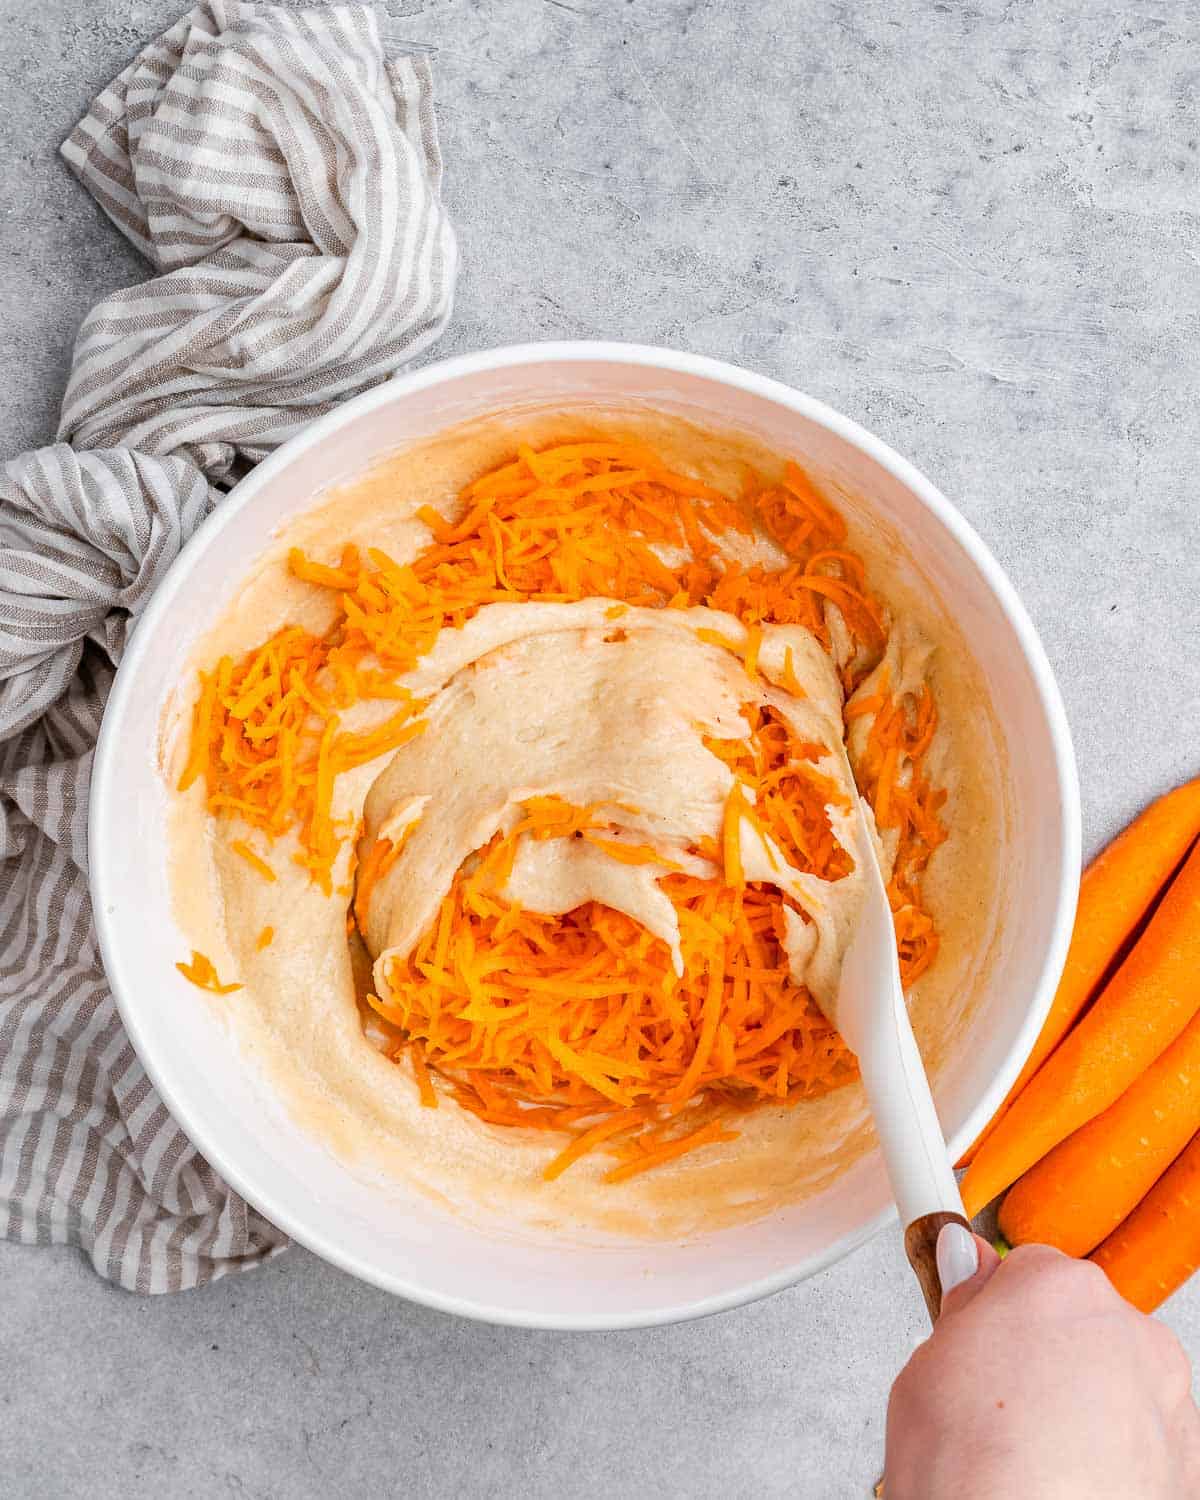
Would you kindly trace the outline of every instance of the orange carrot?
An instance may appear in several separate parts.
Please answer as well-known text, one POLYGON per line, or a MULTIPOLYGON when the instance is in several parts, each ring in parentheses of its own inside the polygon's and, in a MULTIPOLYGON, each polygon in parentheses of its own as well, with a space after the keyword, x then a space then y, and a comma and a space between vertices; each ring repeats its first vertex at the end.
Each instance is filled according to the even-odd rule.
POLYGON ((744 874, 740 849, 740 828, 742 811, 747 805, 738 781, 735 780, 730 788, 725 805, 722 833, 723 861, 726 882, 732 889, 744 886, 744 874))
POLYGON ((189 963, 177 962, 175 967, 185 978, 198 987, 220 995, 232 993, 243 988, 241 982, 222 983, 213 964, 207 956, 193 949, 189 963))
POLYGON ((714 1120, 692 1133, 651 1150, 640 1157, 612 1169, 605 1174, 604 1181, 608 1183, 622 1182, 634 1176, 682 1156, 704 1145, 736 1139, 739 1132, 726 1131, 720 1120, 714 1120))
POLYGON ((618 862, 638 866, 653 863, 660 865, 665 869, 677 871, 682 867, 664 856, 650 845, 632 845, 616 840, 603 838, 588 830, 582 833, 582 839, 600 849, 618 862))
POLYGON ((641 1110, 632 1109, 608 1117, 577 1136, 543 1168, 543 1179, 553 1181, 575 1162, 605 1140, 620 1133, 631 1129, 644 1122, 645 1114, 641 1110))
POLYGON ((423 1048, 418 1042, 409 1048, 415 1078, 418 1086, 420 1100, 423 1107, 438 1108, 437 1095, 432 1083, 426 1062, 423 1048))
POLYGON ((763 635, 761 627, 752 624, 747 631, 747 637, 744 654, 744 665, 747 675, 753 679, 758 679, 758 664, 763 635))
POLYGON ((393 842, 385 838, 376 838, 357 872, 356 891, 353 906, 354 914, 359 930, 365 934, 367 926, 367 915, 374 887, 384 870, 385 863, 393 850, 393 842))
POLYGON ((1080 1015, 1114 960, 1200 833, 1200 777, 1168 793, 1152 803, 1090 863, 1081 880, 1074 930, 1059 986, 1045 1024, 1020 1074, 996 1115, 958 1165, 969 1165, 980 1145, 1080 1015))
POLYGON ((961 1185, 968 1214, 972 1216, 1067 1137, 1108 1108, 1182 1032, 1200 1007, 1200 844, 1191 853, 1128 957, 1081 1021, 1052 1054, 979 1149, 961 1185))
POLYGON ((786 691, 797 699, 804 699, 807 695, 795 672, 793 652, 791 646, 786 646, 784 653, 783 669, 780 680, 786 691))
POLYGON ((1003 1202, 999 1217, 1000 1229, 1011 1244, 1048 1243, 1076 1257, 1088 1254, 1124 1220, 1200 1128, 1200 1017, 1198 1013, 1186 1029, 1115 1103, 1053 1149, 1016 1183, 1003 1202))
POLYGON ((1095 1249, 1090 1258, 1104 1269, 1117 1290, 1143 1312, 1151 1313, 1200 1267, 1200 1137, 1199 1133, 1129 1216, 1095 1249))
POLYGON ((276 873, 268 863, 264 860, 245 842, 241 840, 232 840, 229 846, 232 852, 236 853, 261 875, 266 880, 271 883, 275 882, 277 878, 276 873))

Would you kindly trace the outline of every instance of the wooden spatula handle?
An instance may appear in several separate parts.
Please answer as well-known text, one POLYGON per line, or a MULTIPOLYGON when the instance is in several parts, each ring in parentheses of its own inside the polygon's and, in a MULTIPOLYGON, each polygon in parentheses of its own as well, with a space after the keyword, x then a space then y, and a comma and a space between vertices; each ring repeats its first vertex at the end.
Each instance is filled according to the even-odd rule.
MULTIPOLYGON (((957 1223, 971 1232, 971 1226, 963 1215, 950 1211, 935 1211, 922 1216, 910 1223, 905 1232, 905 1251, 921 1288, 931 1322, 935 1324, 941 1312, 942 1290, 936 1263, 936 1245, 940 1231, 947 1223, 957 1223)), ((877 1500, 885 1500, 885 1481, 882 1476, 873 1490, 877 1500)))
POLYGON ((942 1291, 936 1263, 936 1245, 940 1231, 947 1223, 956 1223, 970 1231, 972 1227, 963 1215, 946 1211, 937 1211, 922 1216, 908 1225, 905 1234, 905 1248, 907 1256, 920 1285, 932 1324, 936 1322, 941 1312, 942 1291))

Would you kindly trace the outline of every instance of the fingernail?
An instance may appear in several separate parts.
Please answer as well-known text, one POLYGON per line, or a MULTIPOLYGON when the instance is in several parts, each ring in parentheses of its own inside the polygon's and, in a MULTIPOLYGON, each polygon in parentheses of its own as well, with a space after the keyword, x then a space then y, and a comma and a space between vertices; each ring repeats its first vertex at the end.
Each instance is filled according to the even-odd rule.
POLYGON ((961 1225, 956 1223, 946 1223, 939 1233, 936 1246, 936 1265, 943 1295, 970 1279, 979 1270, 979 1251, 973 1235, 961 1225))

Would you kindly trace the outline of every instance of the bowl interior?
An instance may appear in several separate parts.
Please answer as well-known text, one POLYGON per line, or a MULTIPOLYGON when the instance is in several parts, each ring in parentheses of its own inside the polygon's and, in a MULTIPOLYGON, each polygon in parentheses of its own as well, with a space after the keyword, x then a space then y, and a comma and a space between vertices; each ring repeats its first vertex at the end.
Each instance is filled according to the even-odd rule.
POLYGON ((762 1219, 682 1243, 574 1245, 566 1253, 546 1243, 484 1235, 414 1196, 360 1177, 291 1121, 214 1007, 202 1004, 173 966, 188 946, 172 915, 165 860, 166 792, 154 758, 163 708, 194 642, 220 614, 251 558, 325 486, 351 477, 397 446, 475 416, 523 405, 641 402, 679 412, 716 429, 744 429, 869 510, 902 538, 968 640, 992 704, 1007 765, 1010 875, 1003 888, 1002 935, 968 1024, 943 1059, 934 1081, 939 1111, 954 1150, 964 1149, 1014 1077, 1045 1015, 1069 930, 1077 863, 1077 797, 1062 711, 1032 630, 998 569, 966 525, 915 471, 847 420, 771 382, 703 360, 612 346, 557 346, 476 356, 427 368, 368 394, 318 422, 253 472, 188 547, 139 626, 108 706, 95 773, 90 837, 93 895, 105 963, 132 1040, 174 1116, 211 1161, 245 1196, 294 1237, 342 1267, 390 1289, 454 1312, 537 1326, 628 1326, 715 1311, 808 1275, 866 1238, 888 1214, 891 1202, 880 1158, 872 1151, 814 1196, 762 1219))

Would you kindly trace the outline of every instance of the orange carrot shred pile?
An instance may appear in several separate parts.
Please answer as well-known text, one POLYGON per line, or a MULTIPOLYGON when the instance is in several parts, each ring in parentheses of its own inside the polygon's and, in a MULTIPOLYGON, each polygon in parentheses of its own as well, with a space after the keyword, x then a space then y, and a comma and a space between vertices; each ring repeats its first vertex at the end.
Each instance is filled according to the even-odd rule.
MULTIPOLYGON (((738 836, 745 822, 800 869, 836 881, 852 866, 833 836, 826 808, 840 795, 817 767, 823 747, 801 743, 773 709, 747 706, 744 740, 706 742, 735 775, 721 840, 693 851, 715 866, 708 879, 669 866, 660 883, 677 913, 685 973, 676 975, 667 946, 626 915, 593 903, 554 918, 523 911, 499 897, 520 837, 585 839, 626 863, 664 862, 654 850, 617 839, 606 807, 574 807, 555 796, 529 799, 516 829, 459 872, 436 917, 407 960, 388 974, 387 998, 363 997, 386 1033, 389 1055, 409 1062, 422 1104, 437 1108, 441 1091, 490 1124, 570 1133, 543 1174, 551 1181, 594 1148, 618 1157, 605 1179, 617 1183, 733 1136, 729 1118, 763 1100, 790 1103, 838 1088, 856 1075, 855 1061, 804 987, 792 983, 782 945, 787 900, 772 886, 745 881, 738 836)), ((738 617, 748 634, 738 649, 717 630, 697 634, 740 655, 755 678, 765 624, 801 624, 830 652, 839 640, 842 686, 850 694, 880 657, 889 627, 837 511, 796 464, 735 499, 668 467, 643 443, 600 440, 528 448, 465 487, 453 518, 422 508, 431 540, 410 564, 350 545, 329 562, 292 550, 290 572, 327 593, 334 622, 320 635, 288 626, 237 662, 225 657, 202 675, 181 789, 201 782, 210 811, 233 816, 272 840, 294 829, 301 862, 327 894, 347 830, 334 821, 337 776, 393 751, 424 729, 423 707, 400 682, 446 629, 460 626, 488 603, 611 598, 611 621, 631 606, 680 609, 702 604, 738 617), (721 554, 720 537, 765 531, 787 556, 784 566, 744 565, 721 554), (355 734, 341 727, 345 712, 362 701, 390 706, 373 730, 355 734)), ((937 952, 937 933, 921 899, 921 871, 945 834, 938 815, 946 794, 931 785, 920 764, 937 725, 929 689, 904 702, 882 690, 847 713, 873 716, 859 779, 882 828, 897 830, 899 850, 890 890, 905 983, 923 973, 937 952)), ((347 930, 365 929, 373 893, 404 844, 376 839, 357 868, 347 930)), ((181 971, 208 989, 219 983, 196 955, 181 971)), ((784 654, 783 686, 802 696, 790 649, 784 654)), ((237 852, 270 870, 245 844, 237 852)))
POLYGON ((948 836, 939 816, 947 791, 933 786, 922 768, 922 759, 932 742, 937 723, 936 704, 927 684, 913 702, 907 704, 885 691, 872 697, 874 718, 868 736, 866 752, 857 768, 860 790, 873 807, 880 830, 898 829, 898 849, 888 892, 894 915, 901 968, 906 984, 911 984, 927 970, 938 952, 938 937, 931 917, 922 905, 919 881, 931 854, 948 836), (906 761, 911 768, 907 780, 901 781, 898 768, 906 761))

